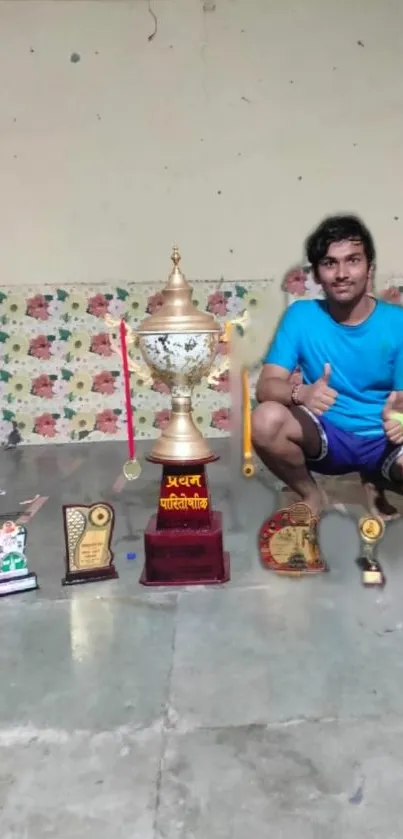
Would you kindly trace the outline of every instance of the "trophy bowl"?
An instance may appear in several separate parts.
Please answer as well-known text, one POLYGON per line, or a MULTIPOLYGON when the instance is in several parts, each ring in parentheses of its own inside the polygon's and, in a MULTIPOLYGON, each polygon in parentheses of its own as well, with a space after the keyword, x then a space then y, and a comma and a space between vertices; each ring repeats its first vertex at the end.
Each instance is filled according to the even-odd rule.
POLYGON ((141 323, 136 333, 137 343, 143 358, 154 378, 163 382, 171 389, 172 404, 170 421, 155 444, 147 459, 158 463, 207 462, 215 459, 199 429, 195 425, 192 415, 192 390, 210 371, 216 355, 222 330, 220 324, 209 314, 198 310, 191 300, 192 289, 179 268, 180 255, 175 247, 172 256, 174 267, 162 295, 164 301, 160 309, 141 323))
POLYGON ((217 352, 219 337, 217 332, 194 333, 152 333, 139 335, 138 345, 144 360, 152 372, 153 377, 163 382, 171 388, 181 385, 192 388, 197 384, 209 373, 217 352))

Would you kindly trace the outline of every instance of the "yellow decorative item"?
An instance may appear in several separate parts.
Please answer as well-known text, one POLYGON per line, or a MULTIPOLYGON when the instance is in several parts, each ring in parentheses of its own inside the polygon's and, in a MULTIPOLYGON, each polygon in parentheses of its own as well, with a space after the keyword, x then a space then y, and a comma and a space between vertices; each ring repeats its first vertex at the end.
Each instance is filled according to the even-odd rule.
POLYGON ((243 415, 243 464, 242 469, 244 477, 249 478, 254 476, 255 472, 255 465, 253 461, 251 431, 251 408, 249 386, 248 370, 245 367, 242 371, 242 393, 243 415))

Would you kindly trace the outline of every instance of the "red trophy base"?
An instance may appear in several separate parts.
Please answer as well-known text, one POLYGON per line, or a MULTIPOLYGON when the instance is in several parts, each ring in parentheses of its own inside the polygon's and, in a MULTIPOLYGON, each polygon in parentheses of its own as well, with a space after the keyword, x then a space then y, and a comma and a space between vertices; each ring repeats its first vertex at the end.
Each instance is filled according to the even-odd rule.
POLYGON ((151 517, 144 534, 145 554, 145 565, 139 582, 146 586, 178 586, 222 584, 230 580, 230 565, 229 554, 223 550, 222 513, 212 510, 204 463, 172 464, 164 463, 157 514, 151 517))

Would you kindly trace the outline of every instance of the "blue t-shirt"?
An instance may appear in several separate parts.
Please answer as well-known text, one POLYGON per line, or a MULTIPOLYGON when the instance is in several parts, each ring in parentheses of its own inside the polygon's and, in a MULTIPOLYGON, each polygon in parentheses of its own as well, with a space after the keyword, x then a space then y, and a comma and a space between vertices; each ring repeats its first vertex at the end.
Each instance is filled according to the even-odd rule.
POLYGON ((295 302, 287 309, 280 322, 264 362, 281 366, 292 372, 299 365, 305 384, 312 384, 323 375, 325 362, 331 365, 329 386, 336 390, 338 395, 334 405, 326 412, 326 416, 335 426, 365 437, 374 437, 382 434, 382 409, 392 390, 403 390, 403 307, 377 300, 374 310, 365 321, 357 325, 344 325, 336 322, 328 312, 326 300, 307 300, 295 302))

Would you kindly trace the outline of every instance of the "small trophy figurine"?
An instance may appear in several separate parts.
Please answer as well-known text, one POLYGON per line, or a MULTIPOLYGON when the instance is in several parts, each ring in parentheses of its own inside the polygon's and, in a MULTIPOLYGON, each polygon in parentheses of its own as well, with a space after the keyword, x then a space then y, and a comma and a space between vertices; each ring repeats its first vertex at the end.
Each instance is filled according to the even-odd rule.
POLYGON ((374 516, 365 516, 360 519, 359 524, 359 530, 361 538, 362 548, 362 554, 358 560, 358 564, 362 572, 362 582, 364 586, 373 586, 384 587, 386 580, 383 571, 375 555, 376 544, 383 538, 385 531, 385 524, 382 519, 374 516))

